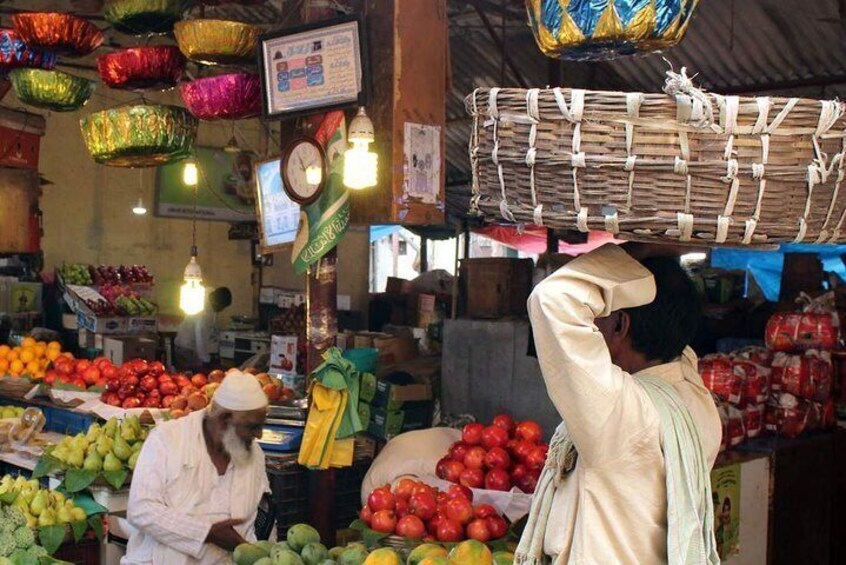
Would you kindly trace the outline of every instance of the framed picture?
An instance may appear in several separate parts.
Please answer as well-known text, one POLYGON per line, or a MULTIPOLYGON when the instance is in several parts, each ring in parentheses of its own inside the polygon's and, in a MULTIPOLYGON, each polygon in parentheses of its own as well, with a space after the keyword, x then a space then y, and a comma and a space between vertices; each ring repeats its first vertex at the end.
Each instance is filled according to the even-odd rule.
POLYGON ((265 118, 279 118, 366 104, 369 77, 363 20, 355 15, 342 18, 273 32, 261 36, 259 42, 259 62, 262 84, 263 114, 265 118))
MULTIPOLYGON (((253 152, 228 153, 218 148, 199 147, 193 150, 198 169, 196 216, 198 220, 237 222, 254 221, 256 217, 254 162, 253 152)), ((157 167, 155 214, 160 217, 183 218, 189 219, 195 217, 194 188, 183 183, 183 171, 185 160, 157 167)))
POLYGON ((300 206, 291 200, 284 189, 280 170, 281 158, 276 158, 259 162, 255 165, 256 193, 260 235, 259 240, 261 253, 267 254, 282 250, 295 240, 300 220, 300 206))

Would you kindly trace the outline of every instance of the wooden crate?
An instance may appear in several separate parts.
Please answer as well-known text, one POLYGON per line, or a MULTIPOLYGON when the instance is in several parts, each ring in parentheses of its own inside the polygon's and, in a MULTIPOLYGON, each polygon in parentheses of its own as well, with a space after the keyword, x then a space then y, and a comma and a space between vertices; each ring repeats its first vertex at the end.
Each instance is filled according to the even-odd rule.
POLYGON ((461 290, 464 307, 463 315, 473 318, 492 318, 527 315, 526 303, 532 287, 533 261, 529 259, 495 258, 463 259, 460 270, 461 290))

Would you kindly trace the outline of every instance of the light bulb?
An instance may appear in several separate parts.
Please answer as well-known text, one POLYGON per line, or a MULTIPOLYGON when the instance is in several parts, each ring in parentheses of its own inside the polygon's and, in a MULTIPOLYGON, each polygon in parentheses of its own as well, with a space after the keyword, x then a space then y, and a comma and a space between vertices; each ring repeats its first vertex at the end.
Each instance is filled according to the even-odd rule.
POLYGON ((306 180, 309 185, 315 186, 320 184, 322 180, 323 174, 322 168, 317 166, 311 166, 306 169, 306 180))
POLYGON ((353 147, 347 150, 344 155, 344 185, 351 189, 357 190, 374 187, 377 183, 378 157, 376 153, 369 151, 368 142, 360 141, 353 141, 353 147))
POLYGON ((184 283, 180 288, 180 298, 179 302, 180 308, 186 315, 192 315, 200 313, 205 308, 205 289, 202 283, 202 272, 199 265, 196 260, 196 256, 192 256, 184 272, 184 283))
POLYGON ((148 212, 144 205, 141 197, 139 197, 136 205, 132 208, 132 212, 136 215, 144 215, 148 212))
POLYGON ((184 185, 192 187, 198 185, 198 175, 199 177, 198 165, 194 159, 187 159, 184 163, 182 173, 182 178, 184 185))

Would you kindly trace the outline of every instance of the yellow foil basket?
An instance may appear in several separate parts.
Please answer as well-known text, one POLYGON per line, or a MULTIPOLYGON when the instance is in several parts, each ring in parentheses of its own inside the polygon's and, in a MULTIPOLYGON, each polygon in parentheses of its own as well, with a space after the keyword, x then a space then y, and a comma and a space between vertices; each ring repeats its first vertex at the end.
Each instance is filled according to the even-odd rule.
POLYGON ((37 108, 61 112, 74 111, 84 106, 92 95, 94 88, 94 81, 53 70, 45 70, 29 68, 20 68, 10 72, 9 76, 17 96, 21 102, 37 108))
POLYGON ((254 60, 256 47, 261 28, 240 22, 208 19, 199 19, 179 22, 174 25, 174 34, 180 49, 187 58, 192 61, 207 64, 239 64, 248 63, 254 60))
POLYGON ((107 165, 122 167, 147 167, 163 165, 187 157, 192 150, 198 129, 198 120, 181 107, 164 105, 129 105, 94 113, 80 120, 82 135, 89 152, 96 162, 107 165))

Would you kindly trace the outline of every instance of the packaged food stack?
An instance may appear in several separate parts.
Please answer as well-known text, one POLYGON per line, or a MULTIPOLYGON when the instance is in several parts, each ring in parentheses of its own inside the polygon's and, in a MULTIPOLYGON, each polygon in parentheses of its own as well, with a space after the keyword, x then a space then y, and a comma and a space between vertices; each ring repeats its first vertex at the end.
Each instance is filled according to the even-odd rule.
POLYGON ((806 431, 831 427, 835 422, 835 411, 832 397, 834 374, 830 351, 836 347, 839 335, 839 321, 833 307, 829 309, 825 300, 810 302, 803 312, 778 313, 769 320, 766 331, 766 344, 774 353, 772 365, 772 392, 768 400, 765 418, 766 430, 788 437, 795 437, 806 431))

